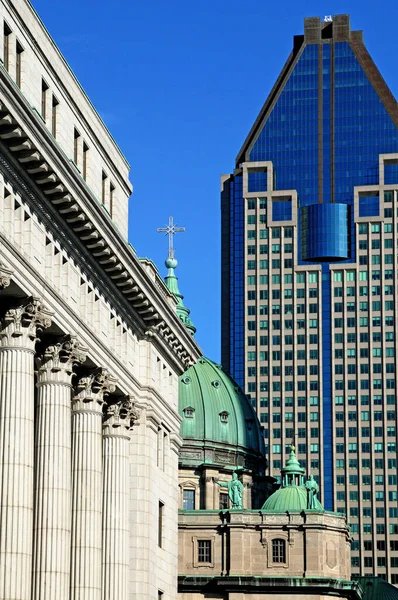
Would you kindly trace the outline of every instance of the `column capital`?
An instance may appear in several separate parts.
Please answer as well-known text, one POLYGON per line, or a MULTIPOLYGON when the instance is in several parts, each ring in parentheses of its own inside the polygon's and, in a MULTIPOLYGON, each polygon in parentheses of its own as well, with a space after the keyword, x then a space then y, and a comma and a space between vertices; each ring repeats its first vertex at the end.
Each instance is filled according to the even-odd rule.
POLYGON ((110 374, 107 369, 100 368, 81 377, 80 377, 75 387, 75 393, 72 402, 72 408, 76 411, 102 411, 102 406, 104 403, 104 396, 113 393, 116 388, 117 379, 110 374))
POLYGON ((9 286, 10 284, 12 274, 12 270, 8 269, 1 263, 0 264, 0 290, 5 288, 9 286))
POLYGON ((39 298, 34 297, 26 299, 20 302, 15 306, 8 309, 2 319, 0 326, 0 347, 24 347, 33 350, 39 334, 45 329, 50 327, 52 314, 43 304, 39 298))
POLYGON ((87 356, 87 349, 78 341, 77 337, 68 335, 59 341, 47 345, 38 360, 38 372, 39 384, 50 381, 70 383, 74 366, 85 361, 87 356))
POLYGON ((128 396, 113 403, 108 403, 105 408, 103 420, 103 427, 104 435, 112 435, 120 437, 129 437, 128 432, 132 429, 134 424, 139 419, 140 412, 134 403, 132 396, 128 396))

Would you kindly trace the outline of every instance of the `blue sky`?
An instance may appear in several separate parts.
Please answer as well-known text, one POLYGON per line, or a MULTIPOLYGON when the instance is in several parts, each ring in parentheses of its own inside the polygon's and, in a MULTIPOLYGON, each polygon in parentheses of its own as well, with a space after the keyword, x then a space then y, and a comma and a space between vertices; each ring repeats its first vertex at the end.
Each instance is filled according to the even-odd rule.
POLYGON ((130 163, 134 192, 130 202, 129 239, 139 255, 153 258, 163 276, 168 240, 155 230, 165 225, 170 215, 187 230, 175 239, 180 288, 198 331, 196 337, 205 354, 214 360, 220 360, 220 174, 233 171, 235 158, 292 47, 293 35, 303 33, 303 17, 350 13, 352 29, 363 29, 367 47, 394 94, 398 98, 398 37, 396 33, 398 2, 389 0, 375 4, 369 0, 282 2, 222 0, 203 1, 161 0, 32 0, 33 5, 130 163))

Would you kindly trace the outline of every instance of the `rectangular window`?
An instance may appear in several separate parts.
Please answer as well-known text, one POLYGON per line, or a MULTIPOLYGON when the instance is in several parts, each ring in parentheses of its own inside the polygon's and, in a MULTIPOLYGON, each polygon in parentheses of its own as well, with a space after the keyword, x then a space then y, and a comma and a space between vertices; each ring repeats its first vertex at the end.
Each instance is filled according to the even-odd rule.
POLYGON ((164 503, 159 500, 158 509, 158 546, 162 548, 163 546, 163 530, 164 510, 164 503))
POLYGON ((281 539, 276 539, 272 540, 272 559, 274 563, 286 563, 286 544, 285 540, 281 539))
POLYGON ((11 30, 5 22, 4 24, 4 35, 3 39, 4 43, 3 50, 3 55, 4 65, 7 70, 9 70, 9 66, 10 46, 10 38, 11 30))
POLYGON ((221 492, 219 496, 219 509, 222 510, 227 510, 229 507, 229 497, 227 493, 225 493, 221 492))
POLYGON ((44 120, 46 120, 47 102, 47 93, 49 88, 45 81, 42 78, 42 83, 41 104, 41 114, 44 120))
POLYGON ((75 165, 78 165, 79 155, 79 144, 80 136, 79 132, 75 129, 74 130, 74 161, 75 165))
POLYGON ((54 138, 56 138, 57 128, 57 114, 59 102, 53 94, 52 101, 52 110, 51 131, 54 138))
POLYGON ((22 76, 22 57, 23 49, 17 40, 16 45, 16 83, 19 88, 21 88, 22 76))
POLYGON ((102 203, 105 207, 107 203, 106 201, 108 199, 106 198, 107 184, 108 179, 106 174, 103 170, 102 172, 102 193, 101 197, 102 203))
POLYGON ((184 489, 183 492, 183 509, 186 510, 195 510, 195 490, 193 489, 184 489))
POLYGON ((83 144, 83 156, 82 175, 84 180, 86 181, 87 179, 87 171, 88 153, 89 149, 86 143, 84 141, 83 144))
POLYGON ((211 550, 211 540, 198 540, 198 563, 211 563, 212 561, 211 550))

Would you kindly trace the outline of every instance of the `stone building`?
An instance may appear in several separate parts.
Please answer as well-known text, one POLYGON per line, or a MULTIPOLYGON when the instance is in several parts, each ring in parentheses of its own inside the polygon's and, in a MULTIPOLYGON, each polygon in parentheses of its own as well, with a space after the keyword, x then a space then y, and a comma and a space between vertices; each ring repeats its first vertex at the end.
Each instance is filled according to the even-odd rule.
POLYGON ((202 598, 221 598, 227 600, 267 600, 272 597, 287 598, 299 590, 301 597, 322 600, 330 595, 358 600, 363 597, 359 585, 350 581, 350 532, 344 515, 325 511, 316 497, 317 485, 313 480, 304 481, 304 470, 297 461, 293 446, 288 462, 282 472, 282 487, 272 493, 272 479, 264 477, 263 437, 258 420, 252 414, 253 409, 249 401, 221 367, 203 357, 180 378, 179 408, 183 419, 181 433, 183 440, 179 463, 180 510, 179 516, 179 597, 183 600, 198 600, 202 598), (222 427, 230 426, 230 435, 223 435, 222 427))
POLYGON ((139 260, 127 239, 127 206, 132 187, 128 179, 129 166, 29 2, 25 0, 1 0, 0 115, 0 598, 6 600, 135 600, 176 597, 177 558, 178 454, 180 447, 178 405, 178 377, 201 356, 198 347, 175 311, 179 300, 169 291, 150 260, 139 260))
MULTIPOLYGON (((179 456, 179 497, 178 540, 179 556, 178 599, 183 600, 262 600, 298 598, 305 600, 326 600, 331 597, 355 600, 398 600, 398 589, 379 578, 366 577, 351 581, 351 536, 350 527, 344 514, 325 510, 318 498, 319 485, 311 475, 306 480, 305 471, 297 459, 294 445, 290 446, 290 456, 281 471, 280 484, 265 474, 264 433, 248 397, 221 366, 203 356, 180 377, 179 392, 179 411, 182 421, 180 430, 183 441, 179 456)), ((178 261, 165 261, 168 268, 166 284, 179 299, 179 310, 183 310, 181 317, 192 328, 189 311, 183 304, 174 271, 178 261)))

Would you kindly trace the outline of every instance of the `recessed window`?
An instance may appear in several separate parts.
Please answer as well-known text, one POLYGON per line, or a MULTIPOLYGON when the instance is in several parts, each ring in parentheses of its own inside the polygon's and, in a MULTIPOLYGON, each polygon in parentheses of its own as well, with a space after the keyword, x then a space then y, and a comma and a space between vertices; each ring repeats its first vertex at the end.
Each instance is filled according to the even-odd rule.
POLYGON ((102 203, 105 207, 107 203, 106 201, 108 199, 106 198, 107 186, 107 182, 108 178, 105 172, 103 170, 102 173, 102 203))
POLYGON ((272 541, 272 559, 273 563, 286 563, 286 541, 283 539, 275 539, 273 540, 272 541))
POLYGON ((220 510, 227 510, 229 507, 229 497, 227 493, 221 492, 219 496, 219 506, 220 510))
POLYGON ((51 127, 51 131, 54 138, 56 138, 57 126, 57 114, 59 102, 54 95, 52 98, 52 112, 51 127))
POLYGON ((186 510, 195 510, 195 489, 184 489, 183 492, 183 509, 186 510))
POLYGON ((21 87, 22 77, 22 57, 23 49, 19 42, 17 40, 16 45, 16 83, 18 87, 21 87))
POLYGON ((10 46, 10 40, 11 30, 8 25, 4 22, 4 29, 3 40, 4 44, 3 49, 3 57, 4 65, 7 70, 9 70, 9 66, 10 46))
POLYGON ((85 142, 83 142, 83 155, 82 174, 83 178, 86 182, 87 178, 87 170, 88 156, 89 148, 85 142))
POLYGON ((185 418, 190 418, 191 420, 194 416, 194 412, 195 412, 194 408, 190 407, 186 407, 183 411, 185 418))
POLYGON ((79 146, 80 134, 75 127, 74 132, 74 162, 77 166, 78 165, 79 153, 79 146))
POLYGON ((198 563, 211 563, 212 559, 211 552, 212 548, 211 547, 211 540, 198 540, 198 563))
POLYGON ((110 189, 109 208, 110 214, 113 215, 114 210, 115 192, 115 188, 113 184, 111 182, 110 184, 110 189))
POLYGON ((41 114, 44 120, 46 120, 47 102, 47 94, 49 87, 46 82, 42 79, 42 84, 41 105, 41 114))
POLYGON ((158 511, 158 545, 159 547, 163 547, 163 529, 164 509, 164 503, 160 501, 159 500, 158 511))
POLYGON ((228 419, 229 413, 225 411, 224 411, 220 413, 220 417, 221 423, 228 423, 228 419))

